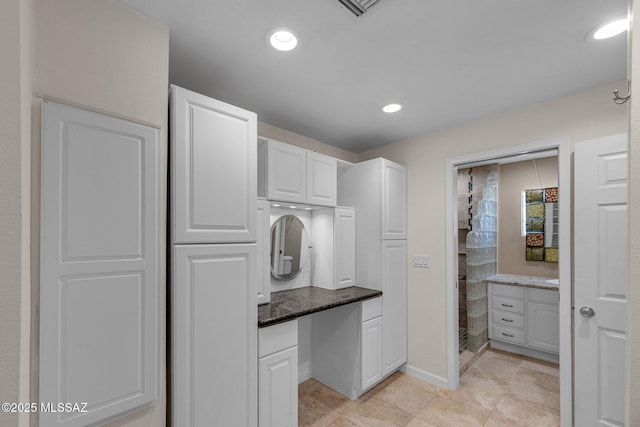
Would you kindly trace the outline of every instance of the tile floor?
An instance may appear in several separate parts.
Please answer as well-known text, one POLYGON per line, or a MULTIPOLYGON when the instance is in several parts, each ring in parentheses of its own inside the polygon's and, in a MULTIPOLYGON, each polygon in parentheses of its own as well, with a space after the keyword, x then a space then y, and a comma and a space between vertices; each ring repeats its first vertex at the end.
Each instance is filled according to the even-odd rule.
POLYGON ((559 373, 557 365, 491 349, 482 354, 460 379, 461 387, 454 392, 399 372, 393 375, 354 402, 312 379, 299 384, 299 426, 365 427, 390 426, 427 427, 432 426, 490 426, 547 427, 560 425, 559 410, 559 373))

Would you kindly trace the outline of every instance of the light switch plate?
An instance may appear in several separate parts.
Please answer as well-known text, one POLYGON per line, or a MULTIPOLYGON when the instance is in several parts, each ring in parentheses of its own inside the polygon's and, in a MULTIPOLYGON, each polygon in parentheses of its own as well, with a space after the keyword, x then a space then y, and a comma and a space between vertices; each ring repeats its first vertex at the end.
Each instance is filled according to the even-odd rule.
POLYGON ((412 258, 412 265, 413 267, 424 268, 429 268, 430 264, 430 260, 428 255, 413 255, 412 258))

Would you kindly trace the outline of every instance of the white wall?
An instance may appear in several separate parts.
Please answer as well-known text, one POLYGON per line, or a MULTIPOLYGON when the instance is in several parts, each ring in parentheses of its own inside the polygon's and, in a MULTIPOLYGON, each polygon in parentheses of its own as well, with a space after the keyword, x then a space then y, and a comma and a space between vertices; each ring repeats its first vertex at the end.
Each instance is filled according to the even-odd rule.
MULTIPOLYGON (((0 8, 0 57, 2 61, 0 68, 0 178, 0 295, 0 402, 29 402, 29 394, 30 294, 29 256, 30 246, 30 152, 31 94, 32 88, 31 71, 32 67, 31 54, 31 0, 5 0, 0 8)), ((21 414, 0 412, 0 426, 28 425, 29 419, 28 414, 21 414)))
POLYGON ((477 152, 563 136, 568 136, 573 144, 580 141, 627 131, 627 106, 616 106, 612 100, 612 91, 617 88, 624 89, 627 83, 617 82, 586 91, 441 131, 419 136, 363 153, 358 156, 359 161, 381 156, 407 166, 408 192, 408 254, 427 254, 431 256, 431 269, 408 268, 408 321, 409 365, 441 377, 447 377, 446 312, 446 271, 445 164, 446 158, 477 152))
MULTIPOLYGON (((33 0, 34 10, 33 58, 35 62, 33 77, 34 91, 46 98, 143 123, 161 129, 161 176, 166 177, 167 163, 168 95, 168 58, 169 30, 110 1, 100 0, 33 0)), ((32 196, 34 221, 32 234, 33 258, 31 262, 34 291, 34 304, 37 304, 38 289, 39 197, 39 110, 41 97, 34 97, 33 138, 34 163, 32 196)), ((133 426, 165 426, 166 398, 165 386, 166 380, 165 369, 161 367, 159 385, 159 401, 154 405, 108 424, 113 427, 122 425, 133 426)), ((165 367, 166 336, 165 332, 166 300, 166 237, 163 232, 159 239, 161 243, 159 284, 160 292, 160 332, 159 365, 165 367)), ((32 332, 36 338, 32 352, 33 364, 37 369, 37 317, 32 332)), ((166 206, 166 179, 161 180, 161 206, 166 206)), ((165 208, 160 212, 161 230, 165 230, 165 208)), ((32 390, 32 401, 37 398, 37 390, 32 390)), ((32 384, 32 389, 37 389, 37 381, 32 384)))
POLYGON ((546 158, 511 163, 500 165, 499 180, 498 231, 498 261, 497 272, 503 274, 509 274, 558 278, 558 263, 553 263, 538 261, 526 261, 525 256, 526 238, 521 235, 521 192, 528 189, 558 187, 558 158, 555 156, 546 158))

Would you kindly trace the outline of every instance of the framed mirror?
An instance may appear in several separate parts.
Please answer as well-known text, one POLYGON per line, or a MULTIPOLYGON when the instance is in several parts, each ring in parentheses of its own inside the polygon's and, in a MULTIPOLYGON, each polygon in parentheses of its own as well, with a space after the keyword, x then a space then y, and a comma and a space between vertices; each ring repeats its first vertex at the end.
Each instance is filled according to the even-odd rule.
POLYGON ((295 278, 305 266, 307 261, 309 248, 309 239, 304 225, 300 219, 294 215, 283 215, 275 221, 271 227, 271 273, 273 277, 279 280, 289 280, 295 278))

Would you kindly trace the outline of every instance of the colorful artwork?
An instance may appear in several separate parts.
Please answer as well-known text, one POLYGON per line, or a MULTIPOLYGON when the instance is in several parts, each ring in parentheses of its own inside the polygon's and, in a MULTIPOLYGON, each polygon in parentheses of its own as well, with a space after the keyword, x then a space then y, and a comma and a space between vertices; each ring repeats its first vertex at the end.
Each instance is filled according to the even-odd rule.
POLYGON ((557 213, 558 191, 557 187, 549 188, 525 190, 526 214, 526 261, 535 261, 558 262, 557 227, 558 222, 557 213))

